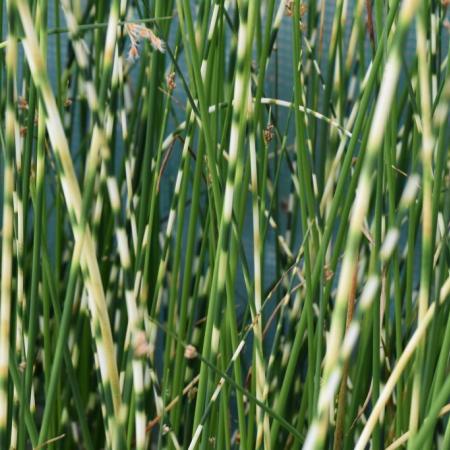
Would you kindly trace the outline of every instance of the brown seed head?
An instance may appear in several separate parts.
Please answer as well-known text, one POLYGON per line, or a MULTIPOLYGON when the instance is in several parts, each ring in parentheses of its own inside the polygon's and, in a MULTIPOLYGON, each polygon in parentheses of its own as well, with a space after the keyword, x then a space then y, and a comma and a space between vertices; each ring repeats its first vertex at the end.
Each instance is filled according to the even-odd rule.
POLYGON ((334 272, 326 265, 325 264, 324 271, 324 277, 325 281, 329 281, 333 278, 334 272))
POLYGON ((176 88, 175 76, 176 76, 175 72, 172 72, 167 75, 166 80, 168 90, 171 92, 176 88))
MULTIPOLYGON (((286 0, 285 3, 285 15, 291 17, 293 16, 294 12, 294 0, 286 0)), ((299 9, 300 15, 301 17, 305 15, 308 9, 307 5, 303 3, 300 3, 299 9)))
POLYGON ((18 100, 18 108, 21 109, 28 109, 28 103, 26 99, 22 97, 19 97, 18 100))
POLYGON ((272 141, 273 137, 274 137, 273 128, 273 124, 268 124, 266 128, 264 129, 263 134, 264 140, 266 144, 267 144, 272 141))

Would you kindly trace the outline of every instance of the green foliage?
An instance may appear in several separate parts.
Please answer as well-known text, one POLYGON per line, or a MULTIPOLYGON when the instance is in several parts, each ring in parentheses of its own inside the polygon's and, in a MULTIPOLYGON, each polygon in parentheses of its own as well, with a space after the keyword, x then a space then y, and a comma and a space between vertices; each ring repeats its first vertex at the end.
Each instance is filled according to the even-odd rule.
POLYGON ((450 304, 450 168, 449 135, 450 69, 447 3, 430 0, 363 1, 337 3, 263 0, 174 0, 132 1, 8 0, 2 3, 0 58, 0 127, 2 198, 0 337, 0 449, 198 449, 375 449, 450 449, 450 304), (330 40, 324 34, 326 18, 333 18, 330 40), (281 46, 288 46, 288 62, 280 57, 281 46), (55 28, 46 27, 50 14, 55 28))

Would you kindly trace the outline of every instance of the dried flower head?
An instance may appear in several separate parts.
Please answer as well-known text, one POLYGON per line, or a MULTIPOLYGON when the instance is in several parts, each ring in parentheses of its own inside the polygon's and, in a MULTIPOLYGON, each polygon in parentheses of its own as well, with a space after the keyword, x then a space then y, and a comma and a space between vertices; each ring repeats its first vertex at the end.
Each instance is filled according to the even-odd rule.
POLYGON ((26 99, 22 97, 19 97, 18 100, 18 108, 21 109, 25 110, 28 109, 28 103, 26 99))
POLYGON ((133 62, 139 58, 139 54, 138 47, 139 46, 131 44, 130 48, 127 55, 127 59, 131 62, 133 62))
MULTIPOLYGON (((285 15, 292 17, 294 13, 294 0, 286 0, 285 3, 285 15)), ((304 14, 306 14, 308 8, 306 4, 302 3, 300 3, 299 12, 300 10, 300 14, 301 18, 304 14)))
POLYGON ((263 134, 264 140, 266 144, 270 143, 272 140, 274 136, 273 129, 273 124, 269 123, 271 124, 266 125, 268 126, 264 129, 263 134))
POLYGON ((166 80, 168 90, 171 92, 176 88, 175 76, 176 76, 175 72, 172 72, 167 75, 166 80))
POLYGON ((325 281, 329 281, 333 278, 334 274, 334 272, 330 269, 328 265, 325 265, 324 268, 324 277, 325 281))
POLYGON ((67 108, 71 106, 73 102, 72 101, 70 98, 66 98, 64 101, 64 104, 63 104, 65 108, 67 108))
POLYGON ((293 14, 293 5, 294 1, 292 0, 286 0, 285 3, 285 15, 289 16, 290 18, 293 14))
POLYGON ((138 46, 142 39, 149 41, 153 48, 158 51, 164 53, 166 49, 166 45, 164 41, 155 34, 152 30, 148 28, 143 25, 134 23, 128 23, 125 28, 127 33, 130 40, 130 49, 128 53, 128 59, 132 61, 136 60, 139 56, 138 46))

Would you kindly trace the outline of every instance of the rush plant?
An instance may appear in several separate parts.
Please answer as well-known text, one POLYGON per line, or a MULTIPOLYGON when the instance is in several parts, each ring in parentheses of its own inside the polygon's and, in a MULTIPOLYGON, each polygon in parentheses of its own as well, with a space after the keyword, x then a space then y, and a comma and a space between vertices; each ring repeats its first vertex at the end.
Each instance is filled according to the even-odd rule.
POLYGON ((448 0, 305 0, 4 0, 0 9, 1 284, 0 290, 0 449, 116 449, 198 449, 415 450, 450 449, 450 143, 449 130, 450 78, 448 0))

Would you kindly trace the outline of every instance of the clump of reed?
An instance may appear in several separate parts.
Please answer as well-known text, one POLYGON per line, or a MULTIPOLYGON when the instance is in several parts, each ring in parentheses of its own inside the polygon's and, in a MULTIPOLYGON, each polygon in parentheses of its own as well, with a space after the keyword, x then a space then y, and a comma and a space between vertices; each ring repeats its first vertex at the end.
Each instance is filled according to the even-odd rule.
POLYGON ((406 0, 337 2, 288 0, 85 0, 6 0, 0 10, 0 127, 2 199, 0 337, 0 448, 27 449, 302 449, 450 449, 450 245, 450 175, 449 128, 450 72, 447 0, 406 0))

